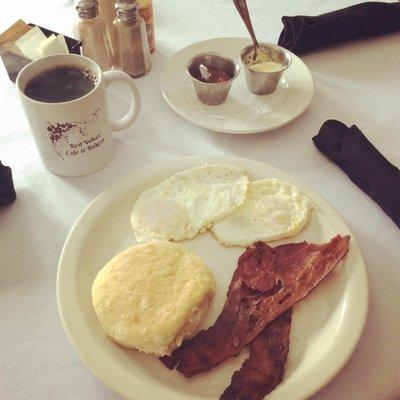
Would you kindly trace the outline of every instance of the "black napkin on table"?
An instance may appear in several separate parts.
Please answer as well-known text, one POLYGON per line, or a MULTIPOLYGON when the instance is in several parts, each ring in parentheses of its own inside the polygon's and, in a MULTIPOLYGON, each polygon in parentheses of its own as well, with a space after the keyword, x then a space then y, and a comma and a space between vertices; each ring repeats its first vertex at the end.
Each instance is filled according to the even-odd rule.
POLYGON ((16 197, 12 176, 12 172, 10 167, 3 165, 0 160, 0 207, 7 205, 15 201, 16 197))
POLYGON ((396 224, 400 229, 400 170, 389 162, 367 139, 357 126, 353 125, 349 128, 341 122, 336 120, 328 120, 322 126, 316 136, 312 139, 317 148, 338 165, 358 187, 371 197, 396 224))
POLYGON ((400 30, 400 3, 366 2, 328 13, 313 17, 309 16, 295 16, 291 17, 285 16, 282 19, 284 26, 279 38, 278 44, 283 47, 299 55, 317 49, 352 40, 391 33, 400 30))

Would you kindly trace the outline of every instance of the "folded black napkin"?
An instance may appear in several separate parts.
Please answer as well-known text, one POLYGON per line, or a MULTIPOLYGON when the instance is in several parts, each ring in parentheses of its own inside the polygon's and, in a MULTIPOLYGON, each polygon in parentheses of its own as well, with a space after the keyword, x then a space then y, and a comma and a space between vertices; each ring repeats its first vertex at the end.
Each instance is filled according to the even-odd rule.
POLYGON ((354 124, 349 128, 340 121, 332 120, 328 120, 322 126, 317 135, 313 137, 313 141, 317 148, 338 165, 349 177, 355 184, 367 194, 389 215, 400 229, 400 170, 389 162, 368 140, 360 130, 354 124))
POLYGON ((366 2, 328 13, 313 17, 307 16, 298 16, 290 17, 284 16, 282 19, 284 26, 279 38, 278 44, 283 47, 297 54, 303 54, 310 51, 332 45, 352 40, 391 33, 400 30, 400 3, 366 2))
POLYGON ((15 201, 16 195, 14 188, 12 176, 12 172, 10 167, 2 165, 0 160, 0 207, 11 203, 15 201))

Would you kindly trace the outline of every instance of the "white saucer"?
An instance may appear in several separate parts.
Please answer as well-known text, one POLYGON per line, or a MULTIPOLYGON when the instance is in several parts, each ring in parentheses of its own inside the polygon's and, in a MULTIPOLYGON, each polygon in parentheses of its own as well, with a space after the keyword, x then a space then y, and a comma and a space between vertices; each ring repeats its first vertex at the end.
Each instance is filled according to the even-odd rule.
POLYGON ((227 99, 223 104, 215 106, 208 106, 198 102, 192 83, 186 73, 186 65, 190 58, 202 52, 218 52, 240 60, 239 54, 242 49, 251 43, 250 39, 234 37, 227 37, 202 41, 191 45, 179 51, 169 60, 162 73, 160 82, 162 94, 167 102, 177 114, 199 126, 215 131, 236 134, 251 134, 271 130, 287 124, 304 112, 309 105, 313 96, 313 81, 310 72, 301 59, 292 53, 292 64, 285 72, 275 92, 267 96, 258 96, 251 93, 247 88, 243 68, 238 78, 234 81, 227 99))

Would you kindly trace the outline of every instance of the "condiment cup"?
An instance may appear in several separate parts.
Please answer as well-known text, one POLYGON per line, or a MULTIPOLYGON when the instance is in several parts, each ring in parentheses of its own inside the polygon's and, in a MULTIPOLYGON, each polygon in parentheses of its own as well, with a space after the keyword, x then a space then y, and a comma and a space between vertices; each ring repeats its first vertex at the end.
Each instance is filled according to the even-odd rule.
POLYGON ((240 57, 244 67, 247 85, 248 89, 253 93, 259 95, 266 95, 274 92, 285 70, 290 66, 292 59, 290 52, 279 46, 267 43, 260 43, 260 47, 267 53, 272 61, 282 64, 282 69, 275 72, 269 72, 255 71, 247 65, 247 61, 249 58, 249 54, 253 52, 254 48, 253 44, 249 45, 241 51, 240 57))
POLYGON ((209 53, 202 53, 197 55, 190 60, 187 65, 187 72, 193 82, 197 96, 200 102, 209 105, 217 105, 223 103, 226 99, 234 79, 239 75, 240 69, 239 63, 235 60, 229 57, 221 55, 217 53, 207 52, 209 53), (227 81, 219 83, 214 83, 204 82, 199 79, 201 75, 199 69, 200 64, 204 65, 208 68, 216 68, 221 69, 228 73, 232 78, 227 81))

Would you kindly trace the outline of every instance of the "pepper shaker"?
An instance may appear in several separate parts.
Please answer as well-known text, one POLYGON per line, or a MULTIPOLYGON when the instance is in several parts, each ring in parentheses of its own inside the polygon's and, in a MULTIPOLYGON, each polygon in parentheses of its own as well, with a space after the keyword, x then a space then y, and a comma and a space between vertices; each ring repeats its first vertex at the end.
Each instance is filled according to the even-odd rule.
POLYGON ((117 0, 116 7, 116 11, 117 15, 114 21, 114 27, 113 31, 114 39, 114 66, 119 69, 125 72, 132 77, 138 77, 147 74, 151 67, 150 53, 147 33, 145 23, 143 19, 139 14, 139 8, 137 0, 117 0))

